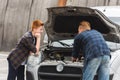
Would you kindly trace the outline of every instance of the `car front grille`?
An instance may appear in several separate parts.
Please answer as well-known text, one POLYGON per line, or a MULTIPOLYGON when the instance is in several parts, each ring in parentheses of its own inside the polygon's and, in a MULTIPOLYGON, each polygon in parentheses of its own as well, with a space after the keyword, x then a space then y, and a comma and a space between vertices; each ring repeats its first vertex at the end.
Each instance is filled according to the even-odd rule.
POLYGON ((38 72, 38 76, 39 80, 42 80, 40 79, 45 80, 74 80, 72 79, 76 80, 80 80, 82 76, 81 77, 82 72, 82 68, 78 67, 64 66, 64 68, 62 72, 58 72, 56 69, 56 66, 40 66, 38 72))
MULTIPOLYGON (((64 70, 62 72, 58 72, 56 69, 56 66, 50 66, 46 65, 48 66, 44 65, 46 66, 40 66, 38 70, 38 79, 41 80, 82 80, 82 67, 77 67, 71 66, 73 67, 69 66, 64 66, 64 70)), ((112 80, 113 76, 113 74, 110 74, 110 80, 112 80)), ((98 80, 98 76, 96 75, 94 79, 94 80, 98 80)))

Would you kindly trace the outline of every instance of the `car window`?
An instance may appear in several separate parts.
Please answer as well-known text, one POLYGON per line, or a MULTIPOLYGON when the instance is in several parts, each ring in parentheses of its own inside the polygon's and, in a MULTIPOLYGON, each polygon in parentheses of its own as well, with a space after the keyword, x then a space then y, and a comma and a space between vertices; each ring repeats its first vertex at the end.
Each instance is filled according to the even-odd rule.
POLYGON ((120 25, 120 17, 108 17, 110 20, 119 25, 120 25))

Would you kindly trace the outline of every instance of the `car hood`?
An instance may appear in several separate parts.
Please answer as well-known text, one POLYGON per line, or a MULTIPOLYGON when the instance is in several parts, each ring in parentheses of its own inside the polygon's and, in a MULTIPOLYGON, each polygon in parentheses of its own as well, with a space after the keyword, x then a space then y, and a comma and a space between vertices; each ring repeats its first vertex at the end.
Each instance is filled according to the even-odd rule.
POLYGON ((97 30, 102 33, 105 39, 109 41, 119 42, 120 38, 120 29, 119 25, 116 24, 112 22, 105 16, 99 11, 98 10, 85 7, 77 7, 71 6, 73 7, 52 7, 47 9, 48 11, 48 19, 46 23, 45 24, 45 29, 48 36, 48 40, 51 41, 62 40, 69 39, 73 39, 77 33, 77 30, 80 22, 84 20, 89 21, 91 24, 91 28, 97 30), (113 39, 114 37, 114 41, 113 39))

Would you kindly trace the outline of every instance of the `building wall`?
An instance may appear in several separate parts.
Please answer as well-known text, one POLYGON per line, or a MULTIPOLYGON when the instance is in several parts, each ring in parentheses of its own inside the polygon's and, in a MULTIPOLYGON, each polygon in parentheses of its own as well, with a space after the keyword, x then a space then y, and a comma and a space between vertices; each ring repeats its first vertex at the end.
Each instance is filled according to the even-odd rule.
POLYGON ((0 0, 0 51, 6 50, 10 50, 15 47, 16 44, 20 37, 27 31, 28 31, 32 21, 36 19, 41 19, 44 23, 47 19, 47 9, 45 8, 57 6, 58 0, 0 0))
MULTIPOLYGON (((25 32, 29 30, 30 26, 32 21, 36 19, 40 19, 44 22, 46 22, 47 18, 47 10, 46 8, 50 7, 54 7, 58 5, 58 0, 0 0, 0 51, 6 50, 10 50, 15 47, 16 44, 19 39, 25 32)), ((120 0, 67 0, 67 4, 65 5, 70 6, 68 5, 75 6, 85 6, 89 7, 94 6, 113 5, 120 5, 120 0)))
POLYGON ((77 6, 81 6, 85 7, 85 6, 89 7, 98 6, 113 6, 120 5, 120 0, 67 0, 67 5, 77 6))

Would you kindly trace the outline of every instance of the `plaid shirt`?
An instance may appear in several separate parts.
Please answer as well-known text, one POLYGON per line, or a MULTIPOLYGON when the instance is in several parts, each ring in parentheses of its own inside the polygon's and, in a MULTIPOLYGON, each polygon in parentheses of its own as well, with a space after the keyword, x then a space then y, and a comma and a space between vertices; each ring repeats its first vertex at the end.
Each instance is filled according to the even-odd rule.
POLYGON ((84 57, 86 60, 90 60, 90 59, 104 55, 110 55, 110 51, 106 43, 105 42, 105 41, 102 35, 98 31, 94 30, 89 30, 85 31, 79 34, 75 37, 73 47, 73 51, 72 56, 76 58, 79 56, 79 53, 83 53, 84 57))
POLYGON ((19 42, 18 42, 16 47, 13 49, 8 57, 8 59, 12 64, 15 69, 17 69, 21 64, 23 62, 28 58, 30 51, 33 51, 31 52, 36 53, 36 48, 34 42, 35 37, 33 37, 31 32, 26 32, 22 37, 19 42))

